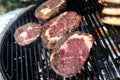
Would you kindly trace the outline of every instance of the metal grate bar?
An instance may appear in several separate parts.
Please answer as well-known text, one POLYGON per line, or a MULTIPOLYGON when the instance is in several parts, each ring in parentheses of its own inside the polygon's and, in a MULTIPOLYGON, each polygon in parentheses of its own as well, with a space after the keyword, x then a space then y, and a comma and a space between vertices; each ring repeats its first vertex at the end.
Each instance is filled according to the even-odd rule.
MULTIPOLYGON (((88 76, 88 79, 91 80, 92 80, 93 77, 89 74, 92 74, 92 72, 90 73, 87 67, 89 66, 87 65, 85 65, 85 68, 86 66, 85 71, 88 76)), ((94 74, 93 73, 93 75, 94 75, 94 74)))
POLYGON ((20 61, 21 69, 20 67, 21 71, 21 80, 25 80, 23 79, 24 77, 23 78, 24 75, 23 68, 24 68, 23 64, 23 60, 24 56, 23 58, 23 52, 20 46, 20 54, 21 60, 20 61))
POLYGON ((40 77, 41 80, 42 80, 44 74, 43 71, 43 64, 42 53, 41 48, 42 50, 40 43, 38 43, 38 47, 39 59, 40 63, 39 61, 38 66, 40 77))
MULTIPOLYGON (((118 57, 120 55, 119 51, 115 48, 119 48, 113 43, 115 42, 111 42, 112 40, 111 38, 110 40, 108 29, 106 27, 104 27, 102 28, 106 36, 107 38, 108 36, 109 41, 112 45, 113 46, 113 50, 116 52, 114 52, 118 57), (106 28, 106 30, 104 29, 106 28)), ((97 18, 96 17, 96 19, 97 19, 97 18)))
MULTIPOLYGON (((5 71, 8 71, 9 65, 9 54, 10 56, 9 51, 9 40, 7 43, 7 57, 6 64, 5 71)), ((8 37, 8 36, 7 35, 7 37, 8 37)))
MULTIPOLYGON (((93 4, 95 6, 95 8, 97 8, 98 10, 100 10, 100 6, 93 4)), ((113 31, 116 32, 117 30, 111 29, 112 31, 108 31, 109 34, 108 35, 111 36, 111 35, 109 35, 111 32, 113 32, 113 31)), ((112 26, 106 25, 106 28, 108 28, 107 31, 109 28, 113 28, 112 26), (108 26, 108 27, 107 27, 108 26), (109 28, 108 27, 109 27, 109 28)), ((96 18, 99 19, 100 25, 103 25, 103 23, 100 21, 100 18, 96 18)), ((120 53, 116 51, 118 56, 120 55, 120 53)), ((95 2, 95 0, 91 2, 95 2)), ((102 15, 99 13, 99 15, 102 15)), ((115 32, 114 34, 116 34, 115 32)), ((118 47, 118 46, 117 46, 118 47)))
POLYGON ((29 80, 28 71, 29 73, 28 68, 28 57, 27 50, 28 49, 24 48, 25 60, 25 68, 26 72, 25 70, 26 76, 26 80, 29 80))
MULTIPOLYGON (((108 56, 107 56, 109 52, 107 49, 97 48, 99 49, 94 49, 96 50, 94 51, 98 53, 93 55, 94 56, 96 56, 95 60, 99 66, 98 65, 99 68, 97 69, 102 69, 100 71, 100 75, 103 77, 101 78, 105 78, 104 74, 103 76, 103 71, 105 74, 105 68, 104 61, 105 63, 108 58, 108 56), (102 60, 101 61, 101 59, 102 59, 102 60), (102 71, 102 72, 101 73, 101 71, 102 71)), ((107 75, 106 78, 107 80, 107 75)), ((106 72, 106 74, 107 74, 107 73, 106 72)))
MULTIPOLYGON (((92 24, 95 22, 92 22, 93 18, 92 20, 91 14, 90 16, 88 16, 90 22, 91 20, 92 25, 93 26, 98 28, 97 31, 98 32, 100 36, 99 36, 101 39, 101 41, 102 39, 107 48, 108 46, 111 47, 112 45, 107 37, 104 39, 105 38, 101 35, 104 35, 102 34, 103 33, 106 34, 105 33, 102 28, 98 29, 100 28, 92 24), (108 41, 108 44, 105 42, 108 41), (102 33, 101 34, 101 31, 102 30, 102 33)), ((116 56, 115 53, 114 55, 115 51, 113 51, 113 54, 112 54, 115 60, 116 56)), ((106 36, 107 35, 105 35, 105 36, 106 36)), ((113 47, 112 46, 112 48, 113 48, 113 47)), ((109 48, 108 47, 108 49, 109 49, 109 48)))
MULTIPOLYGON (((99 80, 103 80, 103 76, 101 72, 101 70, 102 70, 100 66, 102 65, 99 66, 98 61, 99 60, 94 59, 95 63, 94 61, 95 65, 98 65, 96 66, 97 68, 98 76, 99 80)), ((92 66, 92 65, 91 64, 91 66, 92 66)))
MULTIPOLYGON (((106 39, 104 39, 108 41, 108 44, 107 45, 110 50, 110 52, 111 50, 114 50, 114 52, 111 52, 112 54, 111 55, 113 57, 115 55, 116 52, 116 57, 115 56, 113 60, 116 58, 117 58, 118 55, 117 55, 117 51, 114 50, 115 47, 113 45, 115 45, 111 42, 109 37, 106 37, 106 39), (110 45, 111 45, 111 48, 110 48, 110 45)), ((105 33, 104 29, 102 28, 103 31, 104 31, 104 33, 105 33)), ((106 34, 105 35, 106 35, 106 34)), ((114 65, 115 65, 115 64, 114 65)))
POLYGON ((87 77, 85 76, 83 70, 81 70, 82 79, 85 80, 87 80, 85 78, 87 77))
POLYGON ((39 72, 38 67, 38 63, 36 53, 37 55, 36 49, 37 48, 33 47, 34 52, 35 64, 36 68, 35 66, 36 70, 36 79, 40 80, 38 79, 40 79, 39 77, 39 73, 38 70, 39 72))
POLYGON ((19 67, 18 62, 18 48, 16 44, 15 47, 16 45, 15 49, 16 47, 16 53, 15 51, 16 55, 16 58, 13 59, 16 61, 16 80, 18 80, 18 72, 19 74, 18 69, 18 65, 19 67))
POLYGON ((112 61, 114 60, 110 57, 112 56, 107 57, 109 58, 109 63, 111 63, 111 66, 114 68, 112 69, 114 73, 117 78, 120 78, 120 70, 118 69, 117 68, 115 65, 112 64, 116 64, 112 61))
POLYGON ((48 61, 46 53, 47 55, 47 50, 46 52, 45 48, 43 48, 42 51, 45 61, 45 63, 43 63, 47 66, 43 67, 46 69, 46 73, 48 74, 46 77, 47 80, 51 79, 48 77, 50 76, 49 73, 49 69, 47 68, 48 66, 48 61))
MULTIPOLYGON (((101 37, 103 34, 106 38, 106 40, 110 43, 106 45, 109 46, 111 46, 112 50, 114 50, 113 44, 112 44, 107 36, 107 35, 104 29, 103 28, 102 26, 100 29, 101 37), (102 34, 101 32, 102 29, 102 34)), ((114 60, 117 56, 117 54, 114 54, 117 52, 113 51, 114 53, 111 55, 115 55, 114 58, 114 60)))
POLYGON ((30 48, 29 47, 29 52, 28 52, 30 55, 30 69, 31 73, 30 71, 31 75, 31 79, 34 80, 33 77, 34 77, 33 73, 33 69, 32 65, 33 67, 32 58, 32 52, 30 48))
POLYGON ((87 63, 87 66, 86 66, 89 71, 89 74, 91 74, 91 79, 98 80, 98 74, 100 73, 96 72, 97 70, 95 64, 92 63, 96 63, 92 61, 94 60, 90 61, 90 59, 87 63), (92 76, 93 74, 94 76, 95 77, 92 76), (92 65, 92 66, 91 67, 91 65, 92 65))
POLYGON ((10 63, 11 67, 11 77, 13 77, 14 70, 13 72, 14 69, 13 68, 14 63, 13 65, 13 59, 14 59, 13 55, 14 51, 12 50, 14 50, 13 43, 13 35, 12 37, 13 33, 12 31, 10 36, 11 38, 10 48, 11 46, 11 65, 10 63))

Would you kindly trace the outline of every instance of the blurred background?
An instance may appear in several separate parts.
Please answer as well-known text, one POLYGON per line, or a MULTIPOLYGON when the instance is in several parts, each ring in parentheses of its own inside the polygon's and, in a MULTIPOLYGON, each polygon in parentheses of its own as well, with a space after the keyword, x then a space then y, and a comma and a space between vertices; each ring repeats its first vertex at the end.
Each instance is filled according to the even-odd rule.
POLYGON ((28 5, 36 3, 38 0, 0 0, 0 15, 1 15, 8 12, 18 8, 22 8, 28 6, 28 5))

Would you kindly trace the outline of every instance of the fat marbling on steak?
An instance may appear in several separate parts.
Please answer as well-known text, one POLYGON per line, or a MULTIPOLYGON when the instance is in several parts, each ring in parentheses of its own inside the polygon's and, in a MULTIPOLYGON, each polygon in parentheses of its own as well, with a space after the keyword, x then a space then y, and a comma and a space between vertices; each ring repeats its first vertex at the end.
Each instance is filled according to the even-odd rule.
POLYGON ((50 62, 51 66, 56 73, 62 76, 67 77, 71 77, 75 75, 84 65, 90 53, 91 47, 92 49, 94 39, 92 35, 91 34, 83 33, 85 32, 81 32, 75 31, 77 32, 69 33, 66 35, 60 40, 59 41, 55 46, 55 48, 54 48, 50 57, 50 62))
POLYGON ((52 49, 59 39, 60 39, 66 34, 72 32, 78 28, 81 20, 81 16, 75 12, 73 11, 68 11, 64 12, 58 16, 52 19, 43 26, 41 37, 43 45, 44 46, 48 48, 48 49, 52 49))
POLYGON ((26 24, 21 26, 17 28, 14 34, 14 36, 16 43, 17 43, 22 46, 28 45, 29 44, 36 40, 40 35, 41 30, 42 28, 40 24, 32 23, 28 23, 26 24))
POLYGON ((47 0, 47 1, 41 4, 37 7, 35 11, 35 15, 38 20, 46 20, 51 18, 55 16, 61 12, 65 9, 67 2, 66 4, 67 0, 47 0))

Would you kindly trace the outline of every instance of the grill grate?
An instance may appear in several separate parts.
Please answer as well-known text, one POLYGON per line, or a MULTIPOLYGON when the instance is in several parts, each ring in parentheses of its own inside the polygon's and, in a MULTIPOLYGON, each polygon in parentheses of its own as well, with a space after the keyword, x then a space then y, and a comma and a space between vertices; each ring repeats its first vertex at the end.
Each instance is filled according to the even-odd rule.
POLYGON ((33 43, 27 46, 23 47, 20 46, 15 43, 13 35, 16 29, 16 28, 29 22, 34 22, 38 23, 37 19, 34 16, 34 11, 36 6, 33 7, 29 9, 20 15, 9 27, 9 28, 4 35, 4 36, 2 40, 0 49, 0 53, 1 61, 0 59, 1 67, 1 71, 3 75, 6 80, 117 80, 120 76, 120 40, 119 36, 120 32, 120 27, 116 26, 112 26, 103 24, 100 20, 99 17, 101 15, 100 12, 101 8, 102 10, 102 6, 97 3, 97 0, 69 0, 67 6, 67 10, 72 10, 77 12, 83 16, 83 18, 80 26, 77 30, 93 34, 93 35, 95 39, 93 48, 92 48, 90 56, 85 65, 83 69, 73 77, 71 78, 65 78, 58 75, 53 71, 49 63, 50 50, 47 49, 42 46, 40 38, 33 43))

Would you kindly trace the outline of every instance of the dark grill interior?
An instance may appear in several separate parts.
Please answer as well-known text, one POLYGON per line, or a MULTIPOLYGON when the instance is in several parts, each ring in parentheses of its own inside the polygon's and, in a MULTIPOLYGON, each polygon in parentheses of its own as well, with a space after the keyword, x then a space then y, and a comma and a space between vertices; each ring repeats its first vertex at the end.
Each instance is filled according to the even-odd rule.
POLYGON ((36 7, 36 6, 28 10, 18 17, 17 20, 12 23, 9 27, 9 28, 4 35, 0 48, 0 61, 1 71, 5 79, 6 80, 116 80, 120 78, 120 31, 120 27, 116 26, 112 26, 103 24, 100 20, 99 18, 100 16, 100 12, 102 8, 102 6, 97 3, 97 0, 69 0, 67 6, 67 10, 72 10, 77 12, 83 16, 83 18, 79 28, 77 30, 85 32, 90 33, 94 36, 95 39, 93 48, 91 50, 90 56, 87 61, 84 67, 81 71, 71 78, 65 78, 58 75, 52 70, 50 65, 49 62, 50 50, 45 49, 41 44, 41 42, 40 37, 38 40, 31 44, 27 46, 23 47, 20 46, 15 43, 13 35, 16 29, 16 28, 29 22, 34 22, 38 23, 38 21, 34 16, 34 11, 36 7))

